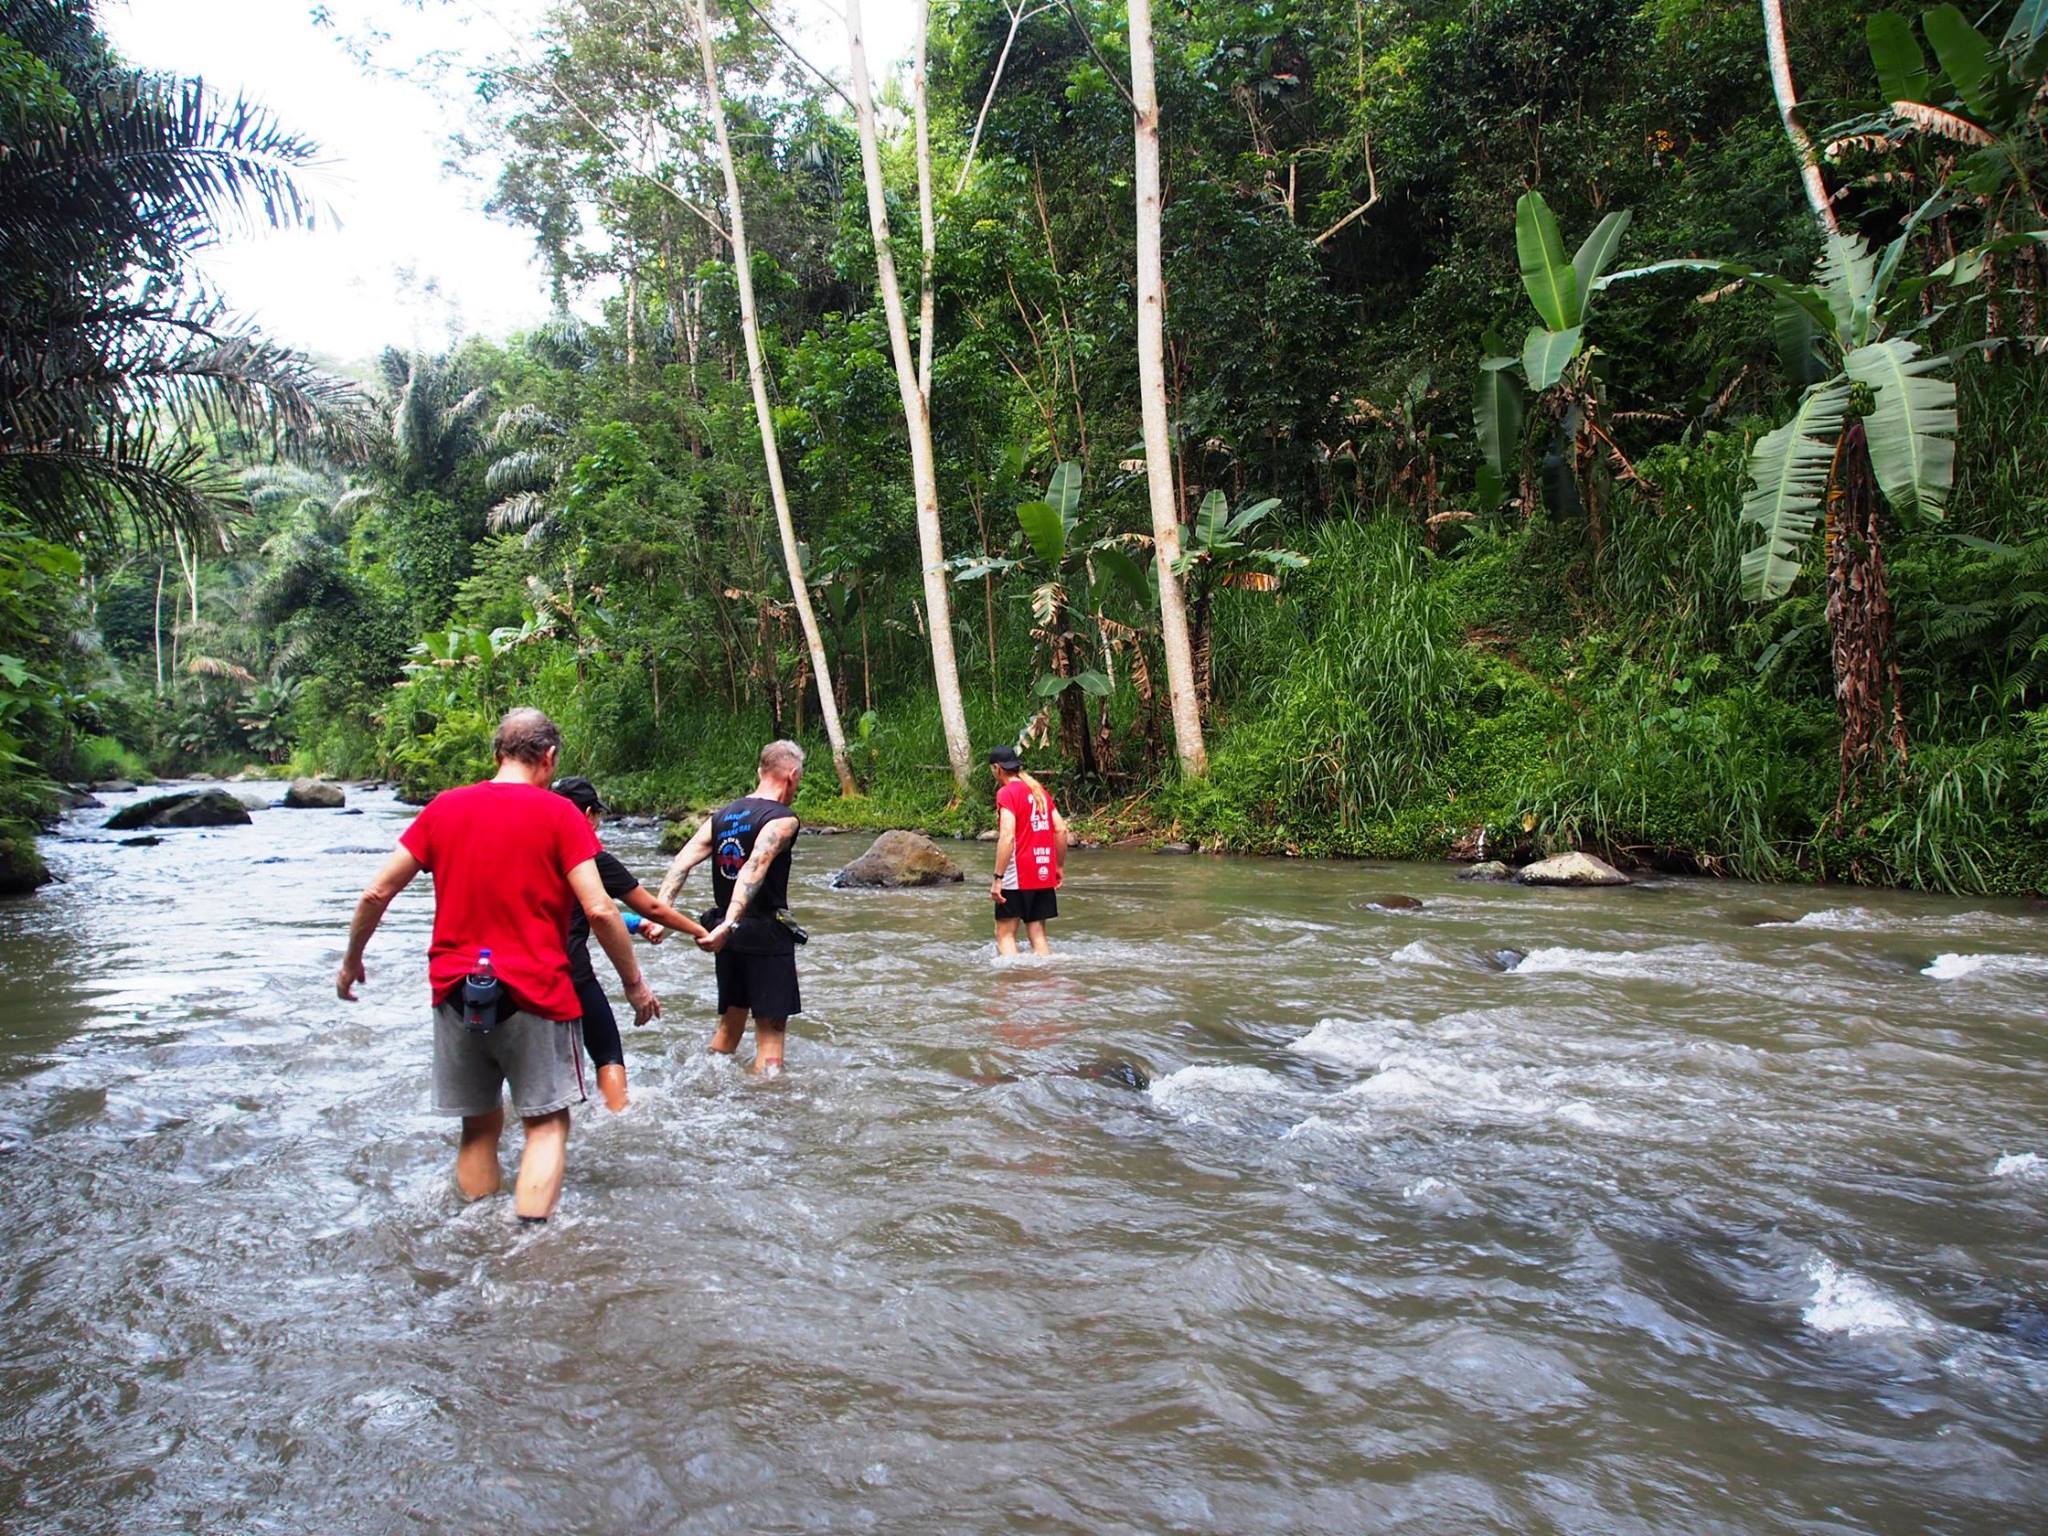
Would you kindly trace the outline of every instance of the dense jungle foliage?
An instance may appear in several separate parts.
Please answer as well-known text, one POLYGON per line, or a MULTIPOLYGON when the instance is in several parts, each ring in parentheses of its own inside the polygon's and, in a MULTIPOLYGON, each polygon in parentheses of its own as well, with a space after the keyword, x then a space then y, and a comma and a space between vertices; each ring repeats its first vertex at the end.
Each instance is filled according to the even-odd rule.
MULTIPOLYGON (((1105 834, 1139 830, 1236 850, 1411 857, 1568 842, 1671 867, 2005 891, 2048 890, 2048 381, 2041 344, 2043 4, 1896 10, 1805 0, 1789 15, 1789 62, 1843 237, 1825 238, 1777 106, 1752 0, 1183 0, 1155 11, 1164 185, 1167 389, 1192 655, 1213 762, 1205 778, 1175 770, 1139 418, 1130 57, 1121 3, 939 0, 927 34, 935 222, 931 423, 963 700, 977 746, 1022 738, 1064 801, 1105 834)), ((53 780, 265 767, 393 778, 420 794, 480 773, 497 712, 530 701, 562 721, 573 766, 628 810, 676 811, 734 792, 768 734, 821 740, 817 691, 772 518, 691 7, 674 0, 565 0, 542 35, 477 72, 461 153, 494 179, 493 211, 531 230, 552 276, 559 318, 527 335, 366 360, 355 390, 250 335, 190 286, 185 258, 227 221, 316 219, 291 174, 312 152, 258 110, 123 70, 77 0, 0 0, 0 739, 10 817, 46 813, 53 780), (118 168, 124 134, 233 151, 153 188, 118 168)), ((814 771, 800 807, 816 821, 964 830, 990 821, 987 790, 957 795, 937 714, 906 440, 852 113, 747 5, 714 21, 781 459, 859 796, 814 771)), ((916 142, 908 75, 884 88, 882 155, 906 306, 920 295, 916 142)))

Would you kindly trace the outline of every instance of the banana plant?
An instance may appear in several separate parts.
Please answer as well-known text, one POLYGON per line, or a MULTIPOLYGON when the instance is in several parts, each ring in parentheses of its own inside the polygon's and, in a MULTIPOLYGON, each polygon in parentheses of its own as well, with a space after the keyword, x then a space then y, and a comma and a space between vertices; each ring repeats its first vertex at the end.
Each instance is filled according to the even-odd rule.
POLYGON ((1271 593, 1279 591, 1285 572, 1306 568, 1308 558, 1293 550, 1252 543, 1252 531, 1282 505, 1277 497, 1261 499, 1232 512, 1224 492, 1211 489, 1204 497, 1176 568, 1189 601, 1191 637, 1198 694, 1205 707, 1213 694, 1212 604, 1217 590, 1225 588, 1271 593))
POLYGON ((1995 44, 1950 3, 1921 12, 1918 25, 1936 62, 1932 70, 1910 19, 1894 11, 1875 11, 1866 20, 1866 37, 1881 96, 1877 110, 1830 130, 1830 156, 1856 147, 1886 153, 1911 140, 1931 140, 1957 158, 1950 173, 1953 185, 1979 201, 1986 211, 1988 235, 2048 224, 2039 186, 2045 145, 2036 106, 2048 66, 2048 0, 2022 0, 2001 40, 1995 44))
POLYGON ((1605 216, 1568 261, 1555 217, 1540 192, 1524 192, 1516 207, 1516 249, 1522 285, 1540 323, 1530 326, 1518 354, 1506 354, 1505 346, 1489 335, 1492 354, 1481 361, 1475 397, 1475 423, 1482 456, 1476 488, 1482 511, 1501 505, 1512 480, 1527 492, 1525 425, 1533 395, 1553 430, 1552 459, 1563 471, 1550 493, 1553 507, 1577 498, 1599 524, 1595 469, 1614 448, 1603 421, 1604 407, 1584 336, 1591 303, 1617 253, 1631 217, 1626 209, 1605 216))
POLYGON ((1753 601, 1782 598, 1800 574, 1806 542, 1824 513, 1826 492, 1840 475, 1842 450, 1849 428, 1860 423, 1878 486, 1891 509, 1907 521, 1940 519, 1953 482, 1957 395, 1947 353, 1929 351, 1920 337, 1948 311, 1945 305, 1928 310, 1916 302, 1924 292, 1967 285, 1981 276, 1987 247, 1963 253, 1925 276, 1901 280, 1902 263, 1918 225, 1947 206, 1939 193, 1914 212, 1903 229, 1880 253, 1852 233, 1830 237, 1813 280, 1802 284, 1737 263, 1689 258, 1659 262, 1606 276, 1600 287, 1673 271, 1705 272, 1758 286, 1776 298, 1775 334, 1803 393, 1791 416, 1754 445, 1740 519, 1758 532, 1758 542, 1742 557, 1742 592, 1753 601))
POLYGON ((1112 535, 1086 540, 1081 533, 1084 474, 1080 464, 1066 460, 1053 468, 1044 496, 1025 501, 1015 509, 1026 553, 1002 556, 970 555, 948 562, 960 583, 1019 571, 1034 581, 1029 594, 1034 637, 1045 649, 1045 669, 1033 684, 1037 696, 1058 704, 1063 752, 1086 773, 1098 772, 1107 742, 1107 699, 1114 689, 1112 632, 1135 639, 1137 630, 1113 621, 1105 611, 1117 594, 1127 595, 1140 612, 1148 611, 1153 596, 1149 576, 1130 552, 1131 536, 1112 535), (1091 738, 1086 719, 1086 699, 1099 701, 1101 726, 1091 738), (1091 650, 1100 648, 1103 666, 1092 666, 1091 650))

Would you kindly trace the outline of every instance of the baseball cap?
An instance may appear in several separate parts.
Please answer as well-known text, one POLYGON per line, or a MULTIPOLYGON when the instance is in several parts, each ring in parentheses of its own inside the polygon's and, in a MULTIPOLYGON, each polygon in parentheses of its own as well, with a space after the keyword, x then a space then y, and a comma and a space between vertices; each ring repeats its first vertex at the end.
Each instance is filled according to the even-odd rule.
POLYGON ((596 810, 601 812, 607 809, 590 780, 581 776, 566 776, 555 781, 552 790, 568 799, 580 809, 585 811, 596 810))
POLYGON ((1009 771, 1021 770, 1022 764, 1021 759, 1015 747, 1007 744, 993 749, 988 753, 988 761, 991 765, 1001 767, 1009 771))

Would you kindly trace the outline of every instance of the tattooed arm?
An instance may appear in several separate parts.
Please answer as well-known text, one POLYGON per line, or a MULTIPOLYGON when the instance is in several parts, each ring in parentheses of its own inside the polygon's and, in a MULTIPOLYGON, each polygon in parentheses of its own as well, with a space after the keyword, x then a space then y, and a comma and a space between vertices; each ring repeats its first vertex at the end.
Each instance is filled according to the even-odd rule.
POLYGON ((776 819, 760 832, 751 856, 735 882, 731 899, 723 919, 706 937, 698 941, 700 946, 714 951, 720 948, 743 917, 774 859, 786 848, 797 833, 799 822, 795 816, 776 819))

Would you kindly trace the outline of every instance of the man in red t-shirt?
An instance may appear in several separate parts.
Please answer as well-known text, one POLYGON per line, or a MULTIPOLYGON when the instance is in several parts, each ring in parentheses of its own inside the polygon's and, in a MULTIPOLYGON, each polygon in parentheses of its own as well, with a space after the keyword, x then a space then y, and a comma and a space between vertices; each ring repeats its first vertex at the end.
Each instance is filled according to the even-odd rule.
POLYGON ((1017 930, 1021 921, 1034 954, 1051 953, 1044 923, 1057 915, 1056 895, 1067 845, 1067 825, 1042 783, 1025 771, 1015 748, 1004 746, 990 751, 989 760, 997 785, 996 802, 999 822, 994 874, 990 889, 995 905, 996 933, 999 955, 1017 955, 1017 930))
POLYGON ((502 1187, 498 1154, 504 1123, 502 1088, 506 1082, 527 1134, 515 1190, 515 1208, 522 1223, 546 1222, 559 1200, 565 1163, 570 1104, 586 1100, 579 1032, 580 1005, 570 974, 565 935, 577 906, 617 970, 639 1025, 661 1013, 640 973, 627 932, 596 870, 597 840, 583 814, 550 789, 562 744, 558 727, 537 709, 514 709, 503 718, 495 735, 496 778, 436 795, 400 837, 400 845, 359 900, 337 981, 338 996, 349 1002, 365 977, 363 952, 389 904, 423 868, 434 874, 435 918, 428 959, 435 1020, 434 1109, 463 1118, 456 1179, 465 1198, 478 1199, 502 1187), (464 1023, 464 984, 486 950, 503 993, 488 1027, 474 1030, 464 1023))

